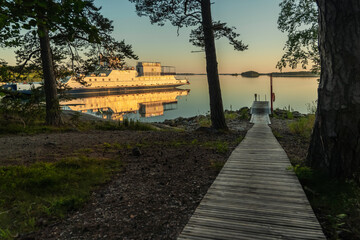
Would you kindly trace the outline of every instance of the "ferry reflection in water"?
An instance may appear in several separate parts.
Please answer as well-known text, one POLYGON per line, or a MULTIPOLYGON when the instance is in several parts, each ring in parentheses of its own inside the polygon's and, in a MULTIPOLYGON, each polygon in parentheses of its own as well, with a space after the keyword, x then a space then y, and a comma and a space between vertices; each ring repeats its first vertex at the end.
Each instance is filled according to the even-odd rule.
POLYGON ((119 120, 122 121, 125 115, 131 113, 139 113, 141 117, 147 117, 160 116, 164 114, 164 111, 176 108, 177 101, 178 101, 177 97, 189 95, 188 94, 190 90, 186 89, 181 89, 174 88, 170 89, 161 89, 127 93, 121 92, 106 92, 78 94, 71 95, 72 100, 64 101, 61 104, 65 110, 70 110, 77 111, 93 115, 105 119, 119 120))

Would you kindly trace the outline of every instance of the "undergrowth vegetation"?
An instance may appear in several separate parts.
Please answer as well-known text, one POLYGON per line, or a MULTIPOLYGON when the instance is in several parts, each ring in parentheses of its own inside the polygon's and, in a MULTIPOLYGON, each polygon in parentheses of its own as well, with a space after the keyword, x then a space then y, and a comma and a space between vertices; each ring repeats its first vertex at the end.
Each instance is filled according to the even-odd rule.
POLYGON ((355 182, 346 180, 338 180, 330 177, 318 171, 315 171, 305 166, 300 166, 298 165, 293 167, 293 169, 302 184, 310 203, 323 227, 325 233, 329 239, 360 239, 360 187, 355 182))
POLYGON ((108 131, 115 130, 125 130, 146 131, 155 130, 157 129, 150 124, 144 123, 137 121, 125 119, 124 121, 83 121, 79 119, 79 114, 76 114, 59 126, 48 126, 44 124, 45 120, 45 113, 43 110, 27 114, 22 112, 22 110, 17 111, 11 110, 11 113, 4 113, 4 109, 0 109, 0 134, 26 134, 51 133, 58 132, 79 131, 102 130, 108 131), (21 117, 26 116, 28 117, 21 117))
POLYGON ((45 218, 54 218, 62 217, 69 211, 76 210, 89 198, 91 190, 98 185, 108 181, 113 173, 121 169, 121 161, 118 159, 94 159, 82 156, 67 158, 55 163, 36 163, 30 166, 12 166, 0 167, 0 239, 11 239, 19 233, 24 233, 34 231, 41 224, 40 219, 45 218))
POLYGON ((289 123, 289 128, 292 133, 295 134, 299 135, 304 138, 310 138, 314 124, 315 120, 315 115, 311 114, 310 114, 305 117, 302 117, 296 120, 295 122, 289 123))

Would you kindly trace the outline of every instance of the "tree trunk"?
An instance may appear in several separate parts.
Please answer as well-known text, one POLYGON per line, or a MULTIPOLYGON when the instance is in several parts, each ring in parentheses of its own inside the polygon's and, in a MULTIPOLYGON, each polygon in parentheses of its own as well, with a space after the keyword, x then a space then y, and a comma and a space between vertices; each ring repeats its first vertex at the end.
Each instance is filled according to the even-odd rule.
POLYGON ((216 129, 227 129, 224 114, 220 87, 218 71, 216 55, 214 36, 212 26, 211 7, 210 0, 201 0, 202 24, 203 29, 204 33, 205 51, 206 55, 206 65, 208 82, 210 102, 210 111, 211 115, 212 127, 216 129))
POLYGON ((61 122, 60 111, 59 106, 59 102, 57 94, 57 87, 56 80, 55 76, 51 50, 50 45, 50 41, 47 27, 39 24, 38 29, 38 34, 40 41, 41 55, 43 71, 44 81, 44 85, 46 101, 46 125, 53 125, 58 126, 61 122))
POLYGON ((334 176, 348 178, 359 172, 360 168, 360 0, 348 0, 344 1, 334 0, 317 0, 319 11, 319 46, 321 61, 321 76, 318 91, 318 105, 315 123, 307 159, 309 164, 313 167, 322 169, 334 176))

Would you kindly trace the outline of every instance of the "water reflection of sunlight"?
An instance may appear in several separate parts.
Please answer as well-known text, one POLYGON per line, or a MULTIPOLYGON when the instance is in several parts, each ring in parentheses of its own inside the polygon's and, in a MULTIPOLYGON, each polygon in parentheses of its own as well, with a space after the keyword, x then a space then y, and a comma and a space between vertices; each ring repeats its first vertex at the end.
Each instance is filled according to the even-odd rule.
POLYGON ((61 104, 65 110, 66 109, 76 111, 93 115, 104 119, 123 120, 125 115, 131 113, 139 113, 141 117, 147 117, 160 116, 164 114, 164 111, 173 109, 177 102, 177 96, 187 96, 190 90, 186 89, 181 89, 173 88, 171 89, 163 89, 126 93, 115 93, 108 95, 108 93, 94 93, 90 94, 74 95, 72 100, 62 102, 61 104))

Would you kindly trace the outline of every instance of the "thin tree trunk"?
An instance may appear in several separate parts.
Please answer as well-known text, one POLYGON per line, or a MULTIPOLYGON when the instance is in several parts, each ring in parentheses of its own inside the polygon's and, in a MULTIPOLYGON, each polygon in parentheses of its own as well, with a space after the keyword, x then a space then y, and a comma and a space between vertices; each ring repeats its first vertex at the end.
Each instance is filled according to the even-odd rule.
POLYGON ((40 41, 41 55, 43 71, 44 79, 44 85, 46 100, 46 125, 60 125, 61 121, 58 96, 57 95, 57 87, 56 80, 55 76, 51 50, 50 45, 50 41, 47 27, 39 24, 38 29, 38 34, 40 41))
POLYGON ((204 33, 205 48, 206 58, 206 65, 208 82, 210 102, 210 111, 211 115, 212 127, 216 129, 227 129, 227 126, 225 120, 222 101, 219 79, 217 63, 215 45, 214 36, 212 26, 211 7, 210 0, 201 0, 202 21, 202 25, 204 33))
POLYGON ((318 91, 318 109, 307 160, 311 166, 322 169, 334 176, 343 177, 354 177, 355 172, 359 173, 360 167, 360 0, 348 0, 344 1, 334 0, 317 0, 319 11, 319 47, 321 59, 321 76, 318 91))

